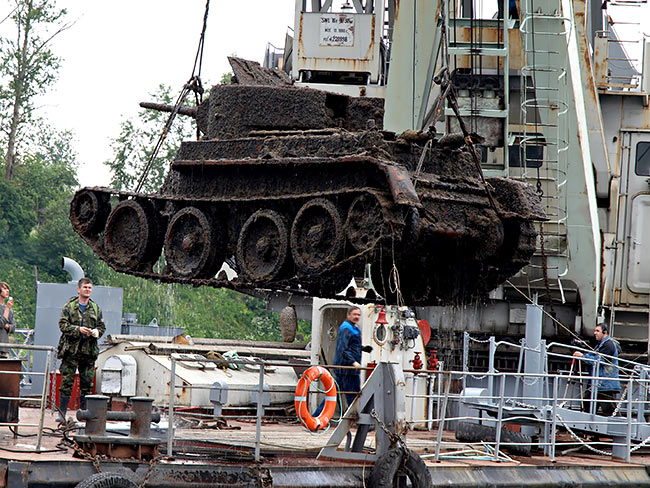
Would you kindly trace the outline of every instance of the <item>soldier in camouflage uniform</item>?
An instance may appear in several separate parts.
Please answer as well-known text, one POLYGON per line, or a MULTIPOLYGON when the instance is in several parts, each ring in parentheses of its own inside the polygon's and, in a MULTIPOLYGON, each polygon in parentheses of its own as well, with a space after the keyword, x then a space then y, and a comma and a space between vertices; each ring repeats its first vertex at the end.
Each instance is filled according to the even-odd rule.
POLYGON ((79 370, 80 384, 80 398, 81 408, 85 410, 85 396, 92 393, 95 362, 99 352, 97 340, 105 331, 105 326, 101 310, 97 304, 90 299, 92 292, 92 281, 87 278, 81 278, 78 283, 78 297, 71 298, 62 309, 59 321, 61 335, 57 351, 57 357, 62 360, 60 367, 62 378, 60 393, 60 414, 56 421, 64 422, 77 368, 79 370))

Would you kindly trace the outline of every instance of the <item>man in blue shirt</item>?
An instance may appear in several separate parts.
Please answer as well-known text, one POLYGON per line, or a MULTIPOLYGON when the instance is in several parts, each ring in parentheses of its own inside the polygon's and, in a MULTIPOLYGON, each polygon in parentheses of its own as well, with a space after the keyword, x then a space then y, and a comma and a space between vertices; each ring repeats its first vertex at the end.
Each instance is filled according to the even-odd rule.
MULTIPOLYGON (((359 307, 353 306, 348 309, 346 318, 339 327, 333 364, 336 366, 353 366, 357 368, 361 368, 361 355, 362 351, 368 353, 372 351, 372 346, 361 346, 361 331, 357 324, 361 317, 361 311, 359 307)), ((335 368, 333 371, 338 386, 338 390, 345 392, 346 403, 348 407, 354 400, 360 389, 360 369, 347 369, 335 368)), ((324 406, 324 400, 312 415, 316 417, 320 414, 324 406)))
MULTIPOLYGON (((346 319, 339 327, 334 358, 334 365, 360 367, 362 349, 361 338, 361 332, 358 325, 361 315, 361 309, 355 306, 348 309, 346 319)), ((346 398, 348 406, 352 403, 360 389, 360 371, 349 369, 334 369, 334 373, 340 390, 346 392, 346 398)))
MULTIPOLYGON (((579 351, 574 352, 573 356, 589 361, 591 368, 591 376, 597 376, 602 379, 594 380, 590 383, 596 383, 597 391, 597 400, 609 400, 605 402, 598 402, 595 411, 597 413, 599 406, 602 410, 603 415, 610 416, 615 412, 615 403, 612 401, 617 399, 620 388, 618 365, 618 348, 615 342, 608 333, 608 329, 606 325, 602 324, 596 326, 594 330, 594 335, 598 343, 594 349, 594 353, 586 353, 584 354, 579 351), (610 357, 602 357, 601 355, 612 356, 610 357)), ((591 397, 591 388, 586 391, 583 398, 588 401, 591 397)), ((583 410, 588 411, 587 405, 583 405, 583 410)))

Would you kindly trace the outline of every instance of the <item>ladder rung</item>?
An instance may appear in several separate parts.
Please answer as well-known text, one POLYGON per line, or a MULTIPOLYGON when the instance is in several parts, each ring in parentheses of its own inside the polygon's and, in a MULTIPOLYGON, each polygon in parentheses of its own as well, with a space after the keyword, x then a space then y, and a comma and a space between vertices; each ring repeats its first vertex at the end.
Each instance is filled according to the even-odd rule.
POLYGON ((501 57, 505 57, 507 54, 507 49, 500 47, 491 47, 485 44, 481 47, 473 46, 464 43, 461 45, 458 44, 454 46, 450 45, 448 50, 450 55, 477 55, 501 57))
MULTIPOLYGON (((497 118, 505 118, 509 115, 507 110, 485 109, 468 109, 460 108, 459 111, 461 116, 466 117, 474 117, 497 118)), ((444 114, 451 116, 455 116, 454 112, 451 108, 447 108, 444 114)))

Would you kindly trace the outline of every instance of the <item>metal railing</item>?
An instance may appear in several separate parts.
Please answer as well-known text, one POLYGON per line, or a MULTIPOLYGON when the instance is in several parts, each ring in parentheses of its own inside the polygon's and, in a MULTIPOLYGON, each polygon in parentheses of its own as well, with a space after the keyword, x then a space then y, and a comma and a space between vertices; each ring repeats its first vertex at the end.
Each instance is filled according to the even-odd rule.
MULTIPOLYGON (((259 367, 258 382, 254 385, 250 384, 241 386, 229 385, 228 392, 248 392, 256 394, 256 404, 251 403, 250 408, 255 410, 255 415, 219 415, 218 419, 241 421, 255 420, 254 453, 255 460, 261 460, 262 432, 262 422, 265 411, 273 407, 263 405, 264 393, 285 393, 290 395, 292 407, 295 393, 296 385, 286 386, 276 386, 271 390, 265 390, 265 375, 270 367, 285 367, 289 368, 302 365, 291 364, 285 361, 269 361, 257 360, 253 363, 249 361, 238 359, 209 360, 204 358, 175 357, 172 353, 170 373, 171 376, 168 403, 167 454, 172 455, 174 448, 174 443, 180 440, 175 435, 174 423, 181 407, 177 406, 177 390, 181 388, 185 390, 210 390, 212 386, 180 384, 177 380, 177 362, 211 362, 220 367, 225 367, 237 365, 255 365, 259 367)), ((405 370, 412 382, 409 398, 418 398, 416 388, 419 384, 427 393, 426 398, 443 398, 440 384, 436 382, 438 376, 433 376, 426 370, 405 370)), ((420 420, 415 418, 415 409, 413 405, 410 411, 410 426, 426 426, 427 430, 432 430, 436 419, 440 414, 441 406, 435 400, 427 401, 424 410, 426 416, 420 420)), ((183 413, 182 416, 193 416, 202 420, 216 417, 213 415, 190 413, 183 413)), ((296 415, 282 417, 274 415, 273 419, 286 420, 298 424, 296 415)), ((337 366, 337 369, 359 369, 371 372, 373 368, 360 368, 337 366)), ((329 427, 325 430, 314 433, 304 430, 307 435, 324 435, 329 427)), ((342 407, 341 396, 350 392, 338 391, 339 405, 342 407)), ((322 393, 319 389, 312 387, 311 394, 322 393)), ((333 422, 344 420, 343 412, 340 412, 340 417, 333 422)), ((312 365, 304 365, 305 369, 312 365)))
MULTIPOLYGON (((503 450, 526 446, 541 450, 552 462, 562 453, 580 448, 602 455, 617 457, 629 462, 632 454, 650 443, 650 426, 646 421, 646 415, 650 418, 650 367, 627 362, 619 368, 621 388, 620 396, 605 398, 600 395, 598 383, 603 377, 577 373, 573 369, 552 374, 541 373, 482 371, 457 371, 403 370, 414 378, 426 379, 425 393, 417 393, 416 388, 410 388, 404 397, 411 402, 410 415, 406 422, 411 426, 419 425, 435 431, 435 444, 435 453, 423 455, 438 460, 474 453, 475 458, 496 461, 514 461, 503 450), (460 422, 470 422, 494 427, 494 437, 477 442, 454 441, 443 435, 446 428, 454 428, 460 422), (506 425, 535 431, 539 441, 521 436, 515 442, 504 434, 506 425), (543 386, 532 395, 519 388, 519 384, 538 384, 543 386), (415 402, 423 402, 417 410, 425 412, 422 418, 415 417, 415 402), (598 412, 606 405, 611 405, 612 414, 607 416, 598 412), (588 439, 587 435, 599 435, 608 438, 598 440, 588 439), (458 408, 458 413, 450 414, 452 405, 458 408), (460 392, 452 386, 464 384, 460 392)), ((245 391, 257 394, 256 403, 249 406, 255 415, 219 415, 223 420, 255 420, 254 439, 248 438, 254 444, 254 460, 260 460, 263 442, 262 429, 264 414, 265 373, 272 366, 292 367, 289 363, 257 360, 254 364, 259 367, 258 383, 229 387, 229 391, 245 391)), ((174 449, 174 420, 179 413, 176 403, 177 389, 210 389, 210 386, 179 384, 176 379, 178 361, 188 362, 194 359, 172 357, 169 405, 169 429, 167 433, 167 451, 170 456, 174 449)), ((548 350, 560 345, 551 343, 543 348, 547 355, 566 359, 567 363, 576 360, 573 356, 548 350)), ((252 363, 235 359, 212 361, 220 366, 252 363)), ((274 387, 273 392, 294 394, 295 386, 274 387)), ((495 347, 505 344, 526 350, 541 352, 521 345, 495 341, 495 347)), ((581 349, 563 344, 568 349, 581 349)), ((203 414, 201 418, 214 416, 203 414)))
POLYGON ((1 422, 0 426, 14 427, 16 435, 18 431, 18 427, 38 427, 35 452, 40 452, 42 443, 44 418, 48 398, 49 382, 50 372, 54 355, 55 348, 51 346, 43 346, 27 344, 0 343, 0 348, 9 348, 17 350, 26 350, 30 353, 34 351, 43 351, 47 352, 47 358, 44 372, 22 370, 18 371, 0 371, 0 376, 5 375, 17 375, 21 376, 28 375, 44 376, 43 386, 40 398, 16 396, 0 396, 0 401, 14 401, 19 402, 27 399, 40 403, 39 419, 37 424, 26 423, 19 420, 15 422, 1 422))
POLYGON ((501 452, 504 447, 527 446, 542 448, 551 461, 556 461, 558 447, 583 447, 598 454, 617 457, 629 462, 632 454, 650 443, 650 427, 646 421, 646 415, 650 415, 648 393, 650 381, 647 377, 627 377, 620 380, 625 387, 620 398, 605 399, 597 397, 597 382, 603 378, 599 376, 576 375, 485 372, 486 376, 494 378, 499 385, 497 394, 450 393, 450 386, 454 380, 467 377, 471 373, 460 371, 432 373, 441 375, 446 386, 444 396, 417 396, 422 399, 431 398, 442 402, 441 416, 433 421, 439 426, 434 457, 437 462, 446 455, 442 452, 445 447, 457 449, 460 441, 444 441, 442 435, 444 428, 452 422, 469 421, 477 424, 487 422, 483 415, 460 414, 452 415, 447 414, 447 406, 454 401, 470 410, 490 412, 492 416, 487 421, 494 424, 494 441, 484 440, 479 444, 492 447, 488 451, 494 461, 512 460, 501 452), (510 397, 505 389, 521 377, 533 380, 544 380, 552 385, 550 394, 533 397, 510 397), (504 442, 501 437, 506 424, 533 426, 540 432, 540 440, 525 442, 504 442), (571 381, 590 382, 591 394, 588 398, 571 395, 567 397, 567 389, 562 393, 562 385, 571 381), (610 416, 598 415, 595 409, 604 404, 615 405, 614 413, 610 416), (558 441, 557 432, 560 427, 566 430, 571 440, 558 441), (610 439, 595 441, 584 438, 579 435, 597 435, 610 439), (575 408, 576 402, 580 408, 586 404, 587 413, 575 408), (542 402, 542 407, 536 406, 534 402, 542 402))

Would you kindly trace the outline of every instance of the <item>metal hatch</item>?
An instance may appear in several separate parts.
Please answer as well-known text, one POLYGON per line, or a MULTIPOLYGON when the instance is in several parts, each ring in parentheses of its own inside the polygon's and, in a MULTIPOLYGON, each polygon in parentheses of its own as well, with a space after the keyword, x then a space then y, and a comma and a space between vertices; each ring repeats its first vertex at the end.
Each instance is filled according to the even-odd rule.
POLYGON ((631 209, 631 221, 627 275, 627 285, 633 292, 646 294, 650 292, 650 194, 637 194, 632 200, 631 209))

